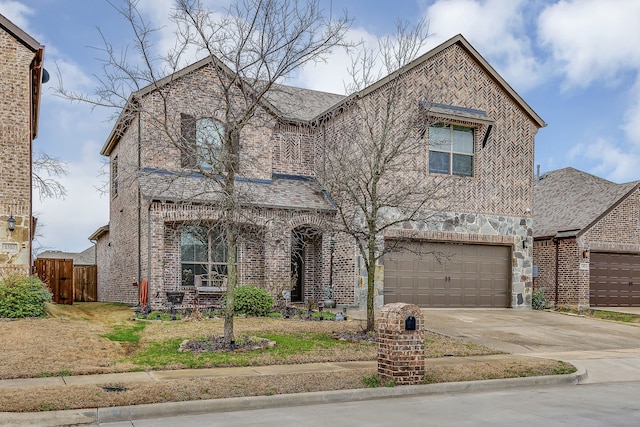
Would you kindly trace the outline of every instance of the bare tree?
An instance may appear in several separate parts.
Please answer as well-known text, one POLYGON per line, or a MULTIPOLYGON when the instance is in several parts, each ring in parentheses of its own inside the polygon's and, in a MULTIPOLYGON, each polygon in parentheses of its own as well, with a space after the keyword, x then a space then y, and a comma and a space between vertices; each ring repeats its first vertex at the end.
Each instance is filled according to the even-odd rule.
POLYGON ((377 50, 364 48, 354 59, 350 71, 352 80, 347 87, 353 94, 348 100, 351 104, 327 126, 322 163, 318 164, 317 176, 337 206, 337 229, 355 240, 367 272, 367 330, 374 330, 374 297, 376 264, 384 253, 392 249, 391 244, 382 240, 385 231, 409 221, 429 221, 438 207, 433 203, 442 197, 441 181, 425 179, 426 166, 424 162, 425 145, 424 136, 426 119, 412 86, 400 71, 416 57, 428 38, 428 25, 424 20, 412 27, 398 21, 396 36, 379 39, 377 50))
POLYGON ((41 201, 47 198, 63 198, 66 194, 66 190, 64 186, 58 179, 68 174, 65 163, 59 159, 51 156, 45 153, 41 152, 33 160, 32 171, 33 185, 34 189, 38 191, 39 195, 41 201))
MULTIPOLYGON (((170 17, 176 25, 175 47, 162 56, 155 55, 153 37, 156 31, 141 15, 137 0, 124 0, 112 4, 129 23, 133 33, 133 49, 120 52, 106 41, 102 51, 106 56, 103 75, 94 97, 65 90, 61 83, 59 93, 69 99, 88 102, 96 106, 116 106, 123 109, 119 117, 143 117, 146 123, 154 125, 159 135, 175 149, 184 165, 208 178, 206 185, 176 197, 185 203, 193 202, 205 193, 216 199, 215 208, 220 212, 215 226, 222 228, 226 244, 226 302, 224 336, 228 344, 234 340, 233 315, 235 288, 238 281, 236 254, 239 242, 247 228, 242 222, 250 222, 243 209, 250 195, 237 185, 242 161, 249 155, 241 148, 247 145, 246 126, 258 127, 274 119, 274 114, 287 115, 288 111, 275 111, 271 102, 286 78, 309 62, 325 60, 333 48, 341 45, 350 22, 346 14, 337 17, 325 16, 318 0, 239 0, 224 10, 214 11, 206 9, 200 0, 176 0, 170 17), (192 110, 176 121, 171 102, 178 96, 187 96, 180 87, 176 74, 193 52, 208 59, 209 82, 215 90, 193 100, 192 110), (200 126, 201 141, 194 138, 196 126, 200 126), (209 122, 196 122, 195 117, 209 117, 209 122), (133 61, 126 56, 132 51, 139 54, 133 61)), ((188 178, 177 173, 172 189, 177 189, 175 183, 188 178)), ((140 176, 138 170, 130 176, 140 176)))

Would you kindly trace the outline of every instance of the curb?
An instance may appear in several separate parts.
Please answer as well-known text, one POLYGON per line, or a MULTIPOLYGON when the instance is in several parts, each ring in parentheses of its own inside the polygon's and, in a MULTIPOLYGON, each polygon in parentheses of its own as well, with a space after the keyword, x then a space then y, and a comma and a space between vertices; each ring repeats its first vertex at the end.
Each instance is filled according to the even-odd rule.
POLYGON ((539 386, 580 384, 588 375, 586 369, 577 366, 577 371, 572 374, 532 377, 456 382, 409 386, 385 387, 278 395, 163 403, 78 410, 56 411, 36 413, 0 413, 0 425, 51 427, 65 425, 96 425, 100 423, 123 422, 143 419, 260 409, 358 401, 409 396, 428 395, 450 393, 477 392, 539 386))

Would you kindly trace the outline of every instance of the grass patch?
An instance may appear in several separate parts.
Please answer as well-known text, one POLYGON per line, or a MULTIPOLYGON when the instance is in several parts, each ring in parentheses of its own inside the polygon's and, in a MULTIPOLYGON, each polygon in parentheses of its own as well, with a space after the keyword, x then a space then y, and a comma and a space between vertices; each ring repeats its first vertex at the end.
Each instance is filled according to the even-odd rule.
POLYGON ((137 323, 133 325, 118 325, 114 327, 114 331, 112 333, 108 333, 101 336, 115 342, 124 342, 137 344, 141 338, 141 332, 145 329, 146 325, 145 323, 137 323))
POLYGON ((375 388, 384 386, 385 387, 395 387, 396 383, 392 380, 388 381, 385 382, 381 380, 377 374, 372 374, 374 375, 367 376, 362 378, 362 381, 365 385, 366 386, 370 388, 375 388))
POLYGON ((608 320, 617 322, 626 323, 640 323, 640 315, 635 314, 618 312, 613 311, 590 309, 582 310, 578 310, 574 308, 561 308, 559 311, 562 313, 567 313, 581 315, 598 319, 608 320))
POLYGON ((640 323, 640 315, 638 315, 627 313, 622 313, 610 311, 598 310, 594 310, 592 316, 596 318, 626 323, 640 323))
POLYGON ((265 333, 260 336, 276 343, 274 347, 241 353, 227 352, 207 352, 193 353, 186 351, 178 352, 182 339, 178 338, 149 343, 130 357, 129 361, 138 366, 151 369, 158 369, 170 367, 198 368, 217 367, 247 366, 295 363, 297 359, 311 353, 325 354, 333 349, 342 350, 347 346, 356 349, 366 345, 374 348, 375 344, 352 343, 336 340, 323 333, 289 334, 265 333))

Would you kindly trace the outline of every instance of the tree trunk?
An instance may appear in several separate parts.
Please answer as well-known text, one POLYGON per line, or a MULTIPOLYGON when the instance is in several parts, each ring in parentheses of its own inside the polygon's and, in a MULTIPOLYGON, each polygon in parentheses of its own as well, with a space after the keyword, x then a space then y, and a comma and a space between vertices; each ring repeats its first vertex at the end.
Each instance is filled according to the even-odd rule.
POLYGON ((233 224, 228 224, 226 234, 227 256, 227 277, 226 300, 224 311, 224 339, 226 344, 230 345, 235 341, 234 330, 234 312, 235 290, 238 281, 236 264, 237 244, 236 235, 233 224))
POLYGON ((375 256, 375 235, 370 235, 368 247, 368 257, 369 257, 367 265, 367 319, 366 332, 374 331, 375 327, 374 295, 375 287, 375 271, 376 267, 375 256), (373 239, 370 237, 373 236, 373 239))

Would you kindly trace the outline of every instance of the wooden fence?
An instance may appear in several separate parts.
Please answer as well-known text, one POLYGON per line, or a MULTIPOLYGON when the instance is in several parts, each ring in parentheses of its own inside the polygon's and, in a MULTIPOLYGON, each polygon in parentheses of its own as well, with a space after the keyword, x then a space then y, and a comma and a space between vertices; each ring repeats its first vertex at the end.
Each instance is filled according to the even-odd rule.
POLYGON ((74 266, 73 271, 74 302, 97 302, 97 265, 92 265, 90 266, 74 266))
POLYGON ((74 266, 72 259, 39 258, 35 260, 36 274, 42 281, 48 285, 53 295, 53 302, 60 304, 72 304, 74 301, 79 302, 93 302, 97 301, 97 266, 74 266))
POLYGON ((35 267, 37 276, 49 287, 53 295, 53 302, 60 304, 72 304, 74 300, 73 275, 73 259, 54 259, 50 258, 44 259, 35 259, 35 267))

